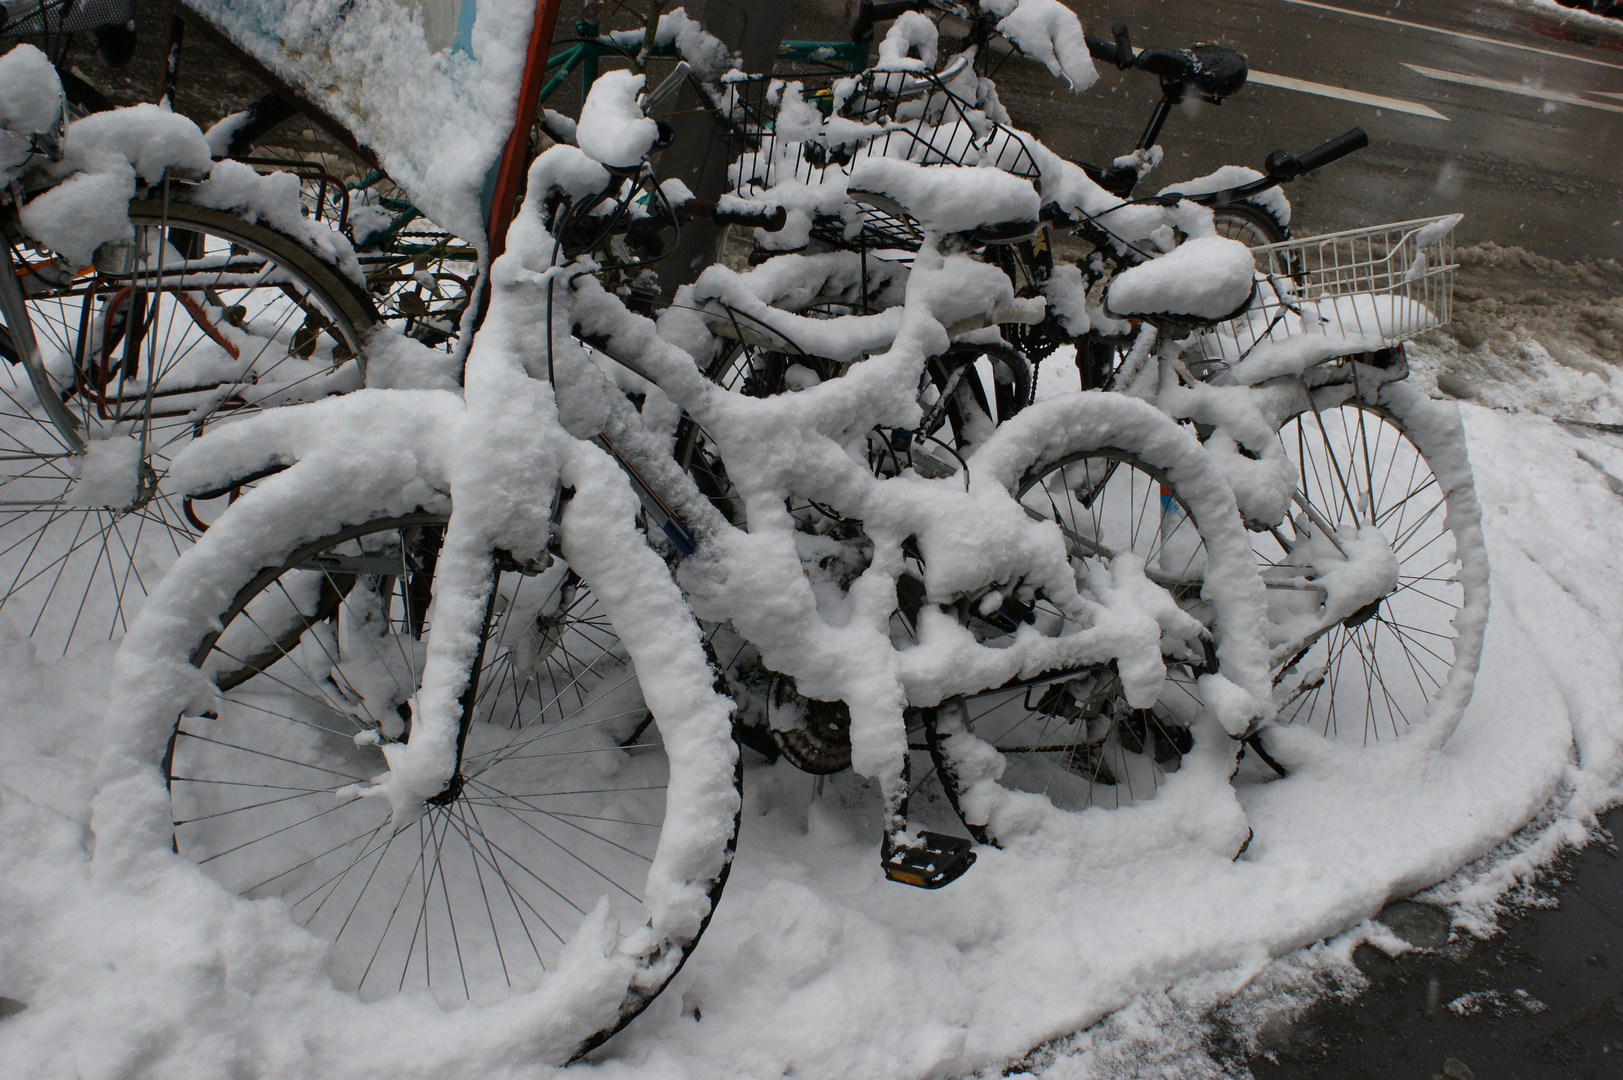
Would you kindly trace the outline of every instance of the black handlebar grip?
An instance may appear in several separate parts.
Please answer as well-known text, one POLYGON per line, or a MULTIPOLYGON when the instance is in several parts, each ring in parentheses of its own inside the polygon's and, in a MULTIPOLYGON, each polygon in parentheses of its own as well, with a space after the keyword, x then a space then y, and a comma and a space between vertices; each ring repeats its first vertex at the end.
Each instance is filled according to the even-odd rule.
POLYGON ((1118 21, 1110 28, 1114 41, 1107 41, 1087 33, 1083 34, 1090 54, 1095 60, 1114 66, 1120 70, 1130 70, 1134 65, 1135 55, 1130 42, 1127 24, 1118 21))
POLYGON ((787 211, 782 206, 774 206, 770 210, 755 212, 730 213, 726 212, 717 212, 714 217, 717 224, 722 226, 737 225, 748 228, 759 228, 767 232, 775 232, 784 228, 787 220, 787 211))
POLYGON ((1301 173, 1301 168, 1298 160, 1295 155, 1283 150, 1276 150, 1266 159, 1265 170, 1268 176, 1278 181, 1287 181, 1293 179, 1301 173))
POLYGON ((1355 127, 1346 133, 1297 158, 1297 164, 1301 173, 1311 172, 1369 145, 1369 137, 1362 127, 1355 127))
POLYGON ((781 230, 787 222, 787 210, 781 205, 757 205, 741 210, 720 210, 713 201, 694 199, 683 206, 694 217, 711 216, 716 224, 723 227, 734 225, 749 228, 760 228, 767 232, 775 232, 781 230))
POLYGON ((1112 25, 1111 31, 1114 41, 1116 55, 1114 63, 1122 70, 1127 70, 1134 65, 1135 56, 1130 40, 1128 26, 1123 22, 1117 22, 1112 25))
POLYGON ((1092 58, 1104 64, 1117 65, 1117 51, 1115 45, 1111 42, 1101 39, 1090 33, 1085 32, 1084 36, 1087 48, 1092 58))

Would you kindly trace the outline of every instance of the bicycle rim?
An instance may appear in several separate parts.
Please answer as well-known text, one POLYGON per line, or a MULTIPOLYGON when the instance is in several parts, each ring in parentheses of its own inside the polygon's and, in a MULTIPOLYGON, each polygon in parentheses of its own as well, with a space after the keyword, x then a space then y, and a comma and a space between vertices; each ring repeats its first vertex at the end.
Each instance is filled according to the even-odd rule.
POLYGON ((1280 436, 1297 470, 1299 491, 1318 517, 1335 528, 1345 547, 1360 527, 1374 526, 1395 561, 1395 580, 1343 618, 1315 633, 1301 633, 1326 601, 1325 574, 1348 562, 1346 556, 1325 547, 1324 533, 1301 507, 1280 530, 1254 537, 1268 588, 1277 696, 1283 699, 1276 722, 1304 726, 1338 740, 1362 745, 1399 737, 1429 714, 1433 700, 1450 681, 1459 654, 1457 621, 1468 600, 1460 548, 1449 514, 1449 495, 1403 423, 1388 410, 1357 402, 1300 414, 1282 427, 1280 436))

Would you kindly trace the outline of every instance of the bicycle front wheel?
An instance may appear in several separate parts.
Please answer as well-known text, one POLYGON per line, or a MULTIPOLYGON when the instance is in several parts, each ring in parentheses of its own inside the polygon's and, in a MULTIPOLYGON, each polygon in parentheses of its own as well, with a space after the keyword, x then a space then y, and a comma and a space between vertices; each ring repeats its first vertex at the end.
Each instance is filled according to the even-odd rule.
POLYGON ((79 454, 48 417, 20 363, 0 369, 0 610, 29 632, 42 654, 57 655, 121 635, 152 584, 227 500, 191 505, 167 489, 168 462, 181 446, 210 425, 283 403, 308 400, 361 386, 360 350, 377 317, 364 293, 294 239, 226 214, 173 200, 130 204, 135 240, 123 253, 123 264, 65 272, 51 253, 17 251, 31 325, 50 377, 89 449, 79 454))
MULTIPOLYGON (((580 926, 591 923, 600 903, 627 929, 648 922, 642 895, 664 831, 670 763, 640 690, 635 666, 587 582, 560 559, 540 573, 498 569, 475 668, 464 698, 464 741, 458 775, 410 824, 393 823, 385 800, 349 796, 386 768, 383 750, 413 738, 413 709, 433 619, 433 582, 447 517, 417 513, 368 522, 303 545, 243 587, 192 656, 222 691, 214 710, 178 719, 164 765, 174 810, 176 847, 227 887, 250 897, 279 897, 299 923, 333 944, 329 964, 334 981, 368 1001, 424 988, 445 1005, 493 1002, 540 985, 580 926)), ((703 923, 654 954, 599 1037, 635 1016, 672 977, 704 928, 703 923)), ((708 885, 712 911, 726 874, 708 885)))
POLYGON ((1488 597, 1487 558, 1459 420, 1405 385, 1390 384, 1372 402, 1356 396, 1339 405, 1304 411, 1283 425, 1280 436, 1297 470, 1299 502, 1290 522, 1253 538, 1268 589, 1278 721, 1310 728, 1334 739, 1361 745, 1398 737, 1425 719, 1435 719, 1440 738, 1451 731, 1470 696, 1484 633, 1488 597), (1340 579, 1361 583, 1355 591, 1340 579))

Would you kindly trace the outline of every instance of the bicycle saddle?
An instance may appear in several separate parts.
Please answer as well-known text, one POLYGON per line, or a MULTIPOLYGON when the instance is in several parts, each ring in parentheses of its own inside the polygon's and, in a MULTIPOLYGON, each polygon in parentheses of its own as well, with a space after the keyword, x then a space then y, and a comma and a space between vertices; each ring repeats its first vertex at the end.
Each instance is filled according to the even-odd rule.
POLYGON ((1202 97, 1216 101, 1236 93, 1245 83, 1248 75, 1247 61, 1239 51, 1220 45, 1205 42, 1190 49, 1173 50, 1148 47, 1137 54, 1135 67, 1170 81, 1187 84, 1202 97))
POLYGON ((1210 236, 1187 240, 1171 252, 1120 272, 1109 284, 1105 296, 1106 313, 1118 318, 1135 318, 1194 327, 1208 326, 1237 317, 1249 307, 1255 291, 1255 262, 1249 249, 1242 243, 1222 237, 1210 236))
POLYGON ((1031 181, 998 169, 951 164, 925 165, 893 158, 867 157, 858 162, 851 173, 846 192, 854 200, 906 218, 939 233, 975 232, 986 243, 1008 242, 1028 237, 1040 229, 1040 199, 1031 181))

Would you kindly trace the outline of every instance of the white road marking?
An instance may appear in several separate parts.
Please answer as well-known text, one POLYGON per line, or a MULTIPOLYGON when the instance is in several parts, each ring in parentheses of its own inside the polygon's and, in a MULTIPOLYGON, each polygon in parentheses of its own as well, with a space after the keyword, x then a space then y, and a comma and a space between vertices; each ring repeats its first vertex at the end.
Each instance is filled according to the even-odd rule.
POLYGON ((1525 51, 1623 71, 1623 64, 1585 57, 1460 31, 1456 31, 1381 15, 1338 7, 1312 0, 1279 0, 1283 3, 1323 10, 1345 15, 1417 29, 1439 34, 1488 44, 1503 48, 1525 51))
POLYGON ((1403 66, 1425 77, 1437 80, 1482 88, 1555 102, 1577 105, 1599 110, 1623 113, 1623 106, 1595 101, 1574 94, 1540 88, 1519 83, 1436 69, 1404 62, 1403 66))
POLYGON ((1599 96, 1612 98, 1623 99, 1623 93, 1600 91, 1589 91, 1589 93, 1599 96))
POLYGON ((1450 118, 1423 104, 1284 76, 1276 75, 1251 69, 1247 75, 1248 82, 1372 106, 1381 109, 1445 121, 1450 118))

